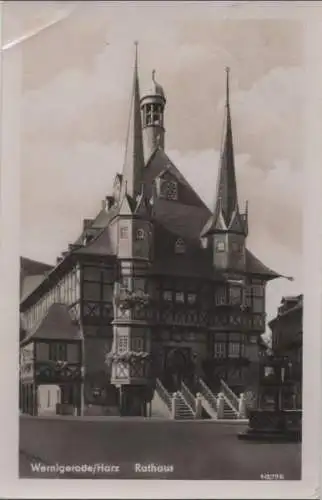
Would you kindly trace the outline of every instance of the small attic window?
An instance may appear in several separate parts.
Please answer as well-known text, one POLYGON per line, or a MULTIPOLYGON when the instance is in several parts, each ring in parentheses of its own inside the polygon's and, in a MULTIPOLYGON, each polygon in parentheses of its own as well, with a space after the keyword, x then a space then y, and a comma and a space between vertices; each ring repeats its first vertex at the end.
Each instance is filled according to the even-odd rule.
POLYGON ((225 243, 222 241, 218 241, 216 244, 216 252, 224 252, 225 250, 225 243))
POLYGON ((185 243, 183 239, 180 238, 176 240, 175 245, 175 253, 180 254, 181 254, 185 253, 186 249, 186 247, 185 243))

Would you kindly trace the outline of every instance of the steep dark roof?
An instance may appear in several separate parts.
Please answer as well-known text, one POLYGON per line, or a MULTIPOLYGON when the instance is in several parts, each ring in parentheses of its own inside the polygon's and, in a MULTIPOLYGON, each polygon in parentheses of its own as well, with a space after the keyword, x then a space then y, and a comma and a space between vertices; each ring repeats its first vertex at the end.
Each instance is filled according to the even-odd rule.
POLYGON ((103 229, 97 232, 96 236, 85 246, 79 248, 74 250, 73 253, 79 255, 83 254, 84 255, 112 256, 115 255, 115 249, 111 235, 111 228, 108 226, 103 229))
POLYGON ((247 249, 246 250, 246 271, 256 275, 266 276, 265 277, 270 280, 276 278, 280 277, 282 276, 278 273, 277 273, 263 264, 254 254, 247 249))
POLYGON ((150 197, 152 194, 152 183, 158 176, 162 176, 168 174, 174 177, 182 188, 184 188, 184 191, 179 198, 184 199, 185 205, 190 205, 202 207, 208 209, 205 204, 201 199, 178 169, 173 163, 167 154, 159 147, 157 147, 150 157, 146 165, 144 172, 144 177, 143 179, 146 184, 146 192, 150 197))
POLYGON ((51 270, 53 266, 39 261, 34 260, 24 257, 20 257, 20 267, 22 272, 24 272, 25 276, 30 275, 36 275, 44 273, 51 270))
POLYGON ((22 342, 26 343, 37 339, 60 340, 81 340, 81 334, 78 327, 72 320, 69 314, 67 305, 56 303, 50 307, 45 316, 27 335, 22 342))
POLYGON ((50 272, 54 268, 51 265, 24 257, 20 257, 20 296, 22 300, 26 297, 32 293, 45 278, 46 274, 50 272))

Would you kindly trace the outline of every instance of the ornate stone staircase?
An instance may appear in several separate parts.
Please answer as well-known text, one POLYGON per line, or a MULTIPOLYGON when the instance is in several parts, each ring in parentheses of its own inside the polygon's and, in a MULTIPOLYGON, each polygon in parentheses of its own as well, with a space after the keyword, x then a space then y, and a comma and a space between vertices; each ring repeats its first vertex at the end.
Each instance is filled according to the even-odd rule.
POLYGON ((215 420, 246 420, 246 404, 243 394, 238 397, 223 380, 221 380, 220 391, 216 396, 203 380, 199 379, 195 387, 196 393, 195 395, 186 384, 182 382, 180 391, 173 393, 168 392, 159 379, 157 379, 155 392, 152 404, 151 416, 155 417, 181 420, 209 418, 215 420))

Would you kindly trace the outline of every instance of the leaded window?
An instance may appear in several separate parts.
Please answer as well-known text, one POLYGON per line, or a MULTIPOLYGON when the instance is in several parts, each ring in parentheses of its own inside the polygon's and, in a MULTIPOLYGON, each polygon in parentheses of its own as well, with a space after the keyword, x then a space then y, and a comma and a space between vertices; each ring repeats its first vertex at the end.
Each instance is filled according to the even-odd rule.
POLYGON ((225 358, 226 356, 226 343, 222 341, 220 342, 215 342, 214 345, 214 357, 217 358, 225 358))
POLYGON ((229 296, 230 304, 235 305, 241 304, 242 302, 242 291, 241 287, 235 286, 231 286, 229 289, 229 296))
POLYGON ((239 357, 240 353, 240 343, 238 342, 229 342, 229 357, 231 358, 235 358, 239 357))
POLYGON ((144 349, 144 338, 140 337, 133 337, 132 340, 132 350, 137 352, 145 350, 144 349))
POLYGON ((122 335, 121 334, 118 338, 118 353, 123 353, 128 351, 129 350, 128 348, 129 344, 128 340, 128 336, 122 335))

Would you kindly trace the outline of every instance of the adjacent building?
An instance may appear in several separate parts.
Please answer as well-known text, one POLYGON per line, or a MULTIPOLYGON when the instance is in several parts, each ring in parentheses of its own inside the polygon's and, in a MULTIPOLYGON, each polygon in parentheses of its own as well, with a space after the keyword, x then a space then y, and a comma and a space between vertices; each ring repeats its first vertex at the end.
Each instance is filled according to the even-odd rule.
POLYGON ((303 295, 283 297, 276 316, 269 322, 269 326, 272 332, 272 346, 273 358, 284 359, 283 367, 284 369, 283 379, 288 382, 287 386, 288 390, 285 396, 286 404, 294 408, 302 408, 302 379, 303 353, 302 349, 303 345, 303 295))
POLYGON ((214 205, 210 210, 167 155, 165 144, 165 120, 166 96, 154 73, 148 90, 140 94, 137 61, 135 57, 130 119, 122 171, 115 176, 113 191, 104 198, 101 209, 95 217, 83 220, 83 227, 78 239, 58 257, 55 267, 35 275, 21 296, 21 316, 23 336, 20 350, 33 368, 20 378, 28 396, 22 396, 22 410, 37 414, 43 386, 53 385, 62 402, 75 408, 78 413, 105 412, 111 407, 117 407, 122 414, 144 414, 146 405, 152 398, 156 379, 160 379, 169 392, 175 391, 183 380, 192 388, 194 377, 202 377, 213 391, 221 378, 235 392, 257 390, 259 340, 265 329, 265 295, 266 283, 281 276, 263 264, 248 248, 247 241, 249 230, 247 205, 242 210, 238 197, 235 168, 231 112, 229 97, 229 71, 226 76, 225 122, 217 188, 213 188, 214 205))

